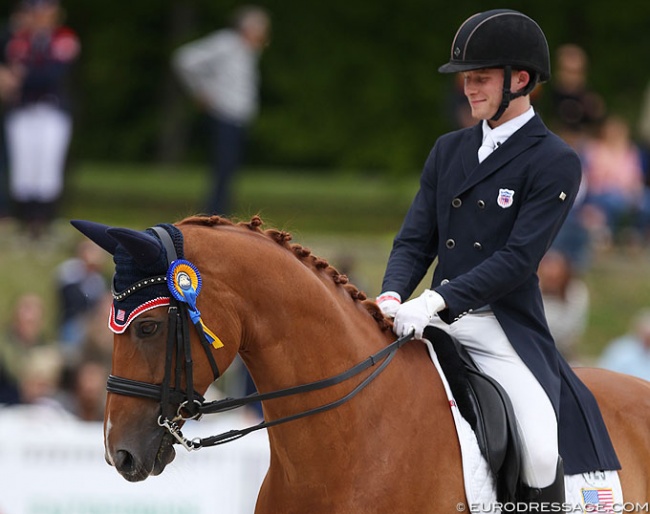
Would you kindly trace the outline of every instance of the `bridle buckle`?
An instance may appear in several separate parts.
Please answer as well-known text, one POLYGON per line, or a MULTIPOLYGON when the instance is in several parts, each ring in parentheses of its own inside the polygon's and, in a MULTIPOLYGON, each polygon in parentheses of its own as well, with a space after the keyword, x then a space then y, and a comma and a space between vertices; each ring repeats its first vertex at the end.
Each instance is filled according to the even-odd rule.
POLYGON ((158 425, 166 429, 176 440, 180 444, 189 452, 198 450, 202 447, 200 438, 195 438, 191 440, 184 437, 176 421, 167 419, 168 418, 163 419, 160 415, 157 421, 158 425))

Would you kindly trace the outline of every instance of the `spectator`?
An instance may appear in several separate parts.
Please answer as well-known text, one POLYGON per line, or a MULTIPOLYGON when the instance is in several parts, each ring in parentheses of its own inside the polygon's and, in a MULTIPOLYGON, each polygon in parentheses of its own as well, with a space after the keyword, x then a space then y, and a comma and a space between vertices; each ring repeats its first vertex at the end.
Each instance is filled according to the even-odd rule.
POLYGON ((629 333, 613 340, 606 348, 600 358, 599 365, 604 368, 638 377, 650 381, 650 309, 643 309, 636 316, 629 333))
POLYGON ((51 345, 32 348, 27 351, 24 365, 19 380, 21 403, 31 405, 41 405, 60 406, 56 398, 60 383, 60 379, 63 363, 62 357, 56 346, 51 345))
POLYGON ((67 379, 69 383, 64 385, 60 394, 62 403, 69 412, 81 421, 102 421, 103 419, 106 397, 106 382, 109 374, 109 370, 105 362, 91 358, 82 360, 68 371, 67 379))
POLYGON ((559 350, 569 362, 576 361, 577 357, 577 347, 585 331, 588 319, 590 298, 587 286, 580 278, 575 275, 571 262, 568 256, 559 251, 551 249, 541 260, 538 273, 546 318, 552 335, 559 350))
POLYGON ((650 191, 645 184, 641 150, 631 138, 628 124, 620 116, 608 116, 603 123, 594 140, 586 144, 584 152, 584 173, 588 184, 586 203, 602 213, 604 228, 615 242, 623 226, 630 225, 635 237, 645 239, 650 223, 650 191))
MULTIPOLYGON (((26 20, 25 11, 25 5, 22 1, 17 3, 8 20, 4 26, 0 28, 0 107, 2 115, 2 120, 4 120, 4 113, 5 104, 13 94, 18 87, 18 83, 17 79, 7 66, 6 52, 7 46, 14 34, 21 29, 26 20)), ((5 135, 4 130, 0 130, 0 218, 8 216, 10 212, 9 203, 5 135)), ((4 128, 4 121, 2 121, 2 125, 4 128)))
POLYGON ((20 402, 19 382, 27 362, 27 355, 30 350, 45 345, 46 341, 44 335, 45 321, 43 300, 39 295, 32 293, 27 293, 18 298, 14 308, 8 330, 0 340, 0 403, 14 404, 20 402))
POLYGON ((235 12, 231 28, 217 31, 201 39, 182 46, 173 54, 172 63, 178 76, 201 107, 207 111, 210 126, 211 164, 211 184, 206 209, 208 213, 229 215, 231 207, 231 185, 234 175, 242 163, 247 130, 258 111, 258 56, 267 43, 270 27, 270 19, 266 11, 257 6, 246 6, 235 12))
POLYGON ((588 58, 584 49, 574 44, 565 44, 556 49, 556 63, 553 80, 550 85, 550 98, 553 115, 554 127, 558 134, 572 138, 586 131, 588 133, 604 117, 606 109, 605 102, 601 96, 589 88, 588 79, 588 58))
POLYGON ((95 306, 101 301, 108 289, 107 282, 103 274, 103 270, 106 263, 106 252, 89 240, 83 239, 77 246, 75 256, 63 262, 57 270, 56 285, 60 311, 59 340, 64 346, 72 348, 78 347, 85 336, 87 319, 95 306))
POLYGON ((111 367, 113 344, 113 335, 107 327, 107 316, 112 303, 112 296, 111 292, 105 292, 98 300, 83 316, 84 323, 79 323, 80 343, 69 350, 75 350, 65 353, 66 361, 61 382, 60 399, 66 410, 82 421, 99 421, 103 418, 106 396, 106 383, 111 367))
POLYGON ((16 84, 5 93, 5 99, 8 110, 5 120, 9 169, 10 194, 15 205, 16 216, 25 226, 31 237, 39 239, 55 216, 55 205, 62 192, 65 163, 72 130, 70 99, 66 92, 66 84, 71 67, 79 54, 80 46, 77 36, 71 29, 61 24, 62 13, 58 0, 25 0, 26 9, 22 26, 13 33, 6 47, 6 66, 5 71, 9 71, 16 84))
POLYGON ((85 324, 83 328, 83 340, 77 353, 81 359, 98 361, 103 363, 110 368, 112 360, 113 344, 113 334, 107 327, 107 318, 111 308, 113 300, 112 293, 108 290, 102 296, 88 312, 85 317, 85 324))

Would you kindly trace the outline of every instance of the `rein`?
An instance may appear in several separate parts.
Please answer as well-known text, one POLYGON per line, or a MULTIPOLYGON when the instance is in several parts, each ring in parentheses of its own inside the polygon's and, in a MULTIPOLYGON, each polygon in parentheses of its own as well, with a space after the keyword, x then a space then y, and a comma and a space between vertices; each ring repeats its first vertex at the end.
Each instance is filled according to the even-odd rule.
MULTIPOLYGON (((111 375, 107 379, 107 391, 111 393, 159 401, 162 410, 157 423, 167 429, 177 442, 189 451, 222 444, 236 440, 252 432, 282 424, 336 408, 350 400, 366 387, 389 365, 398 349, 414 338, 412 333, 402 337, 342 373, 329 378, 262 394, 256 393, 240 398, 228 398, 209 402, 193 388, 193 365, 188 322, 189 313, 187 304, 180 302, 171 296, 168 312, 168 332, 165 361, 165 372, 163 383, 159 385, 111 375), (184 437, 177 422, 201 418, 203 414, 213 414, 233 410, 253 402, 271 400, 324 389, 344 382, 377 365, 376 369, 344 396, 332 402, 288 416, 250 426, 244 429, 232 430, 213 436, 190 440, 184 437), (172 387, 172 370, 175 353, 174 387, 172 387), (185 371, 185 391, 180 382, 185 371)), ((176 260, 177 253, 170 235, 161 227, 153 227, 160 238, 167 252, 169 265, 176 260)), ((201 342, 212 368, 215 380, 219 378, 220 374, 209 343, 200 325, 195 323, 201 342)), ((160 276, 137 283, 121 293, 113 294, 121 297, 135 290, 160 283, 160 276)))

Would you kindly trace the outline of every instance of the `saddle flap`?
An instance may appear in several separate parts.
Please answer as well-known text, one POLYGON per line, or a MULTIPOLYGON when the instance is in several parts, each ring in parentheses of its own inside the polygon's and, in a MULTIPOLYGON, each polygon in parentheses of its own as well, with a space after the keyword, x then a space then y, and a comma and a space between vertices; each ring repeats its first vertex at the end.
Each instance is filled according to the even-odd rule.
POLYGON ((466 419, 474 431, 480 449, 497 481, 497 496, 502 502, 516 501, 516 493, 520 478, 521 462, 521 454, 519 436, 516 426, 514 411, 507 393, 497 381, 481 372, 465 348, 454 338, 444 331, 435 327, 427 327, 424 332, 424 337, 432 343, 461 415, 466 419))

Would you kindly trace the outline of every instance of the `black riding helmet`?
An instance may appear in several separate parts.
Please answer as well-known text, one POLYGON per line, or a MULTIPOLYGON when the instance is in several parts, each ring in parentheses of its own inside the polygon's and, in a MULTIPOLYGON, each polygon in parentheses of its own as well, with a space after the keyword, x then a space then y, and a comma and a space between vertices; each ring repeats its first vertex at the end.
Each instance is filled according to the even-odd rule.
POLYGON ((506 9, 497 9, 476 14, 467 19, 459 28, 452 43, 450 61, 439 68, 440 73, 453 73, 488 68, 504 68, 504 85, 502 102, 493 120, 499 119, 509 104, 511 99, 528 94, 532 91, 538 82, 546 82, 550 77, 550 60, 547 40, 542 30, 536 22, 527 16, 517 11, 506 9), (522 91, 515 93, 510 92, 510 79, 512 69, 527 70, 531 76, 530 83, 522 91))

